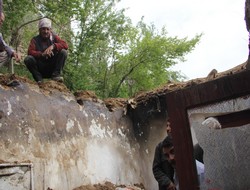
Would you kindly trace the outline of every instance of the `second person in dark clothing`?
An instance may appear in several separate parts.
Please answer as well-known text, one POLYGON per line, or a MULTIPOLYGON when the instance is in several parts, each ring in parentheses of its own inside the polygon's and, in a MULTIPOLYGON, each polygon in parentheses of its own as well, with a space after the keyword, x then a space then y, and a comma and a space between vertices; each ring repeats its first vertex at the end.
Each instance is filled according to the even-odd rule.
POLYGON ((175 190, 176 188, 175 184, 174 183, 174 169, 173 165, 175 164, 174 156, 173 158, 171 155, 167 157, 164 151, 165 150, 171 150, 171 152, 173 148, 172 137, 169 135, 161 142, 156 146, 153 163, 153 174, 158 183, 159 189, 160 190, 175 190))
POLYGON ((35 81, 39 84, 43 82, 43 78, 51 78, 51 79, 59 82, 63 82, 63 78, 61 75, 67 56, 67 51, 68 47, 67 43, 63 40, 57 35, 52 32, 51 27, 51 20, 47 19, 48 18, 44 18, 40 20, 38 25, 39 29, 39 34, 31 40, 28 50, 28 55, 25 59, 24 62, 28 69, 32 74, 35 81))

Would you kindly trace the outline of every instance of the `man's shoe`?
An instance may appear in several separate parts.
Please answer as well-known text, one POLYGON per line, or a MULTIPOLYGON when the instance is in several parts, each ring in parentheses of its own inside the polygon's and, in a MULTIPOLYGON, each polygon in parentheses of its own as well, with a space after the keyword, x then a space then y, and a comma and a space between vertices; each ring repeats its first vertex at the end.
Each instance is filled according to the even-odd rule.
POLYGON ((41 81, 37 81, 37 84, 40 85, 44 82, 40 80, 41 81))
POLYGON ((52 77, 52 80, 59 82, 63 82, 64 81, 63 77, 59 76, 54 76, 56 77, 52 77))
POLYGON ((19 86, 21 84, 16 80, 12 80, 8 82, 7 85, 7 86, 14 87, 19 86))

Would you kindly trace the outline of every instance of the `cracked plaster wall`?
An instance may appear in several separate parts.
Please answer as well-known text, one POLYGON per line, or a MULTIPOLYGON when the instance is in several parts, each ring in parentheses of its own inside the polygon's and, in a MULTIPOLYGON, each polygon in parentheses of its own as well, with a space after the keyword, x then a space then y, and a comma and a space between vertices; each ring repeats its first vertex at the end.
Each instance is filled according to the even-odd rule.
POLYGON ((30 84, 22 84, 15 88, 11 88, 0 86, 0 159, 2 163, 25 162, 29 162, 33 164, 34 172, 34 185, 35 189, 46 189, 49 187, 53 189, 69 190, 82 185, 100 183, 107 180, 115 184, 127 184, 142 183, 146 186, 151 185, 149 189, 154 189, 155 183, 151 177, 151 163, 154 150, 148 149, 143 149, 144 145, 138 142, 134 136, 131 122, 127 117, 123 116, 122 110, 118 110, 110 113, 104 104, 90 101, 84 101, 83 107, 77 103, 73 95, 56 91, 41 91, 37 86, 30 84))

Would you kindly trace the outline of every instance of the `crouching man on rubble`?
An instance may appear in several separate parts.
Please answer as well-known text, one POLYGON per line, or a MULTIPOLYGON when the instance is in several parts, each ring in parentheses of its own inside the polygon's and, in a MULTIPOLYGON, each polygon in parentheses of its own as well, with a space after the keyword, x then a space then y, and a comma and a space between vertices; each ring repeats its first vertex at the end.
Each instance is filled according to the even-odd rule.
POLYGON ((51 79, 59 82, 63 82, 63 78, 61 75, 67 56, 67 51, 68 47, 67 43, 63 40, 57 35, 52 32, 51 27, 51 22, 48 18, 44 18, 40 20, 38 25, 39 29, 39 35, 38 35, 32 39, 29 45, 28 51, 28 55, 25 59, 24 62, 30 72, 31 72, 34 79, 39 85, 43 82, 43 78, 51 78, 51 79))

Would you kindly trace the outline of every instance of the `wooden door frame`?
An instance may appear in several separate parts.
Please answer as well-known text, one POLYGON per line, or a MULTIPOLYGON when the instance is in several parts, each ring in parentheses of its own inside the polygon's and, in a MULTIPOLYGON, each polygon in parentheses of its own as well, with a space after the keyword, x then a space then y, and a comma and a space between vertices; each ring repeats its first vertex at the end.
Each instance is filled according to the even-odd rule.
POLYGON ((192 86, 166 93, 167 110, 169 115, 172 128, 172 132, 175 149, 175 156, 177 165, 176 167, 177 173, 179 180, 180 190, 194 190, 199 189, 197 174, 195 163, 193 155, 193 145, 191 133, 189 120, 187 110, 193 108, 220 102, 226 100, 234 99, 236 98, 245 96, 250 94, 250 70, 244 70, 238 73, 233 74, 192 86))

